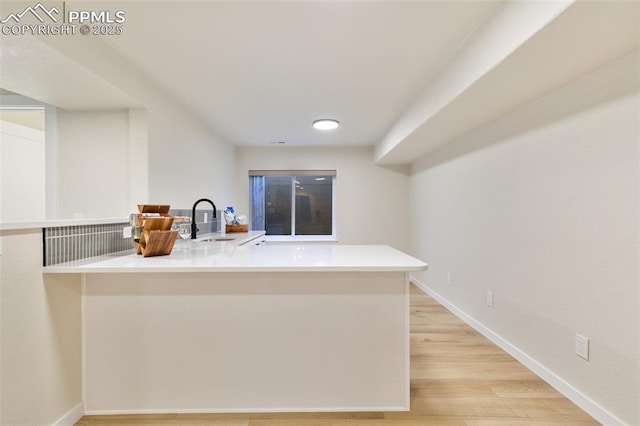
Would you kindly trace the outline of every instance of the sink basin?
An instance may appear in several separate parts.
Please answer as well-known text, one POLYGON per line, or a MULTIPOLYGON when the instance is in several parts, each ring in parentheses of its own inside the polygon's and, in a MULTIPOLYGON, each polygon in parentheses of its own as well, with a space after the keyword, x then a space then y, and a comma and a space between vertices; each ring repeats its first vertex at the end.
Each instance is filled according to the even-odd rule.
POLYGON ((212 237, 214 238, 209 238, 197 240, 199 242, 218 242, 231 241, 235 240, 235 238, 229 237, 212 237))

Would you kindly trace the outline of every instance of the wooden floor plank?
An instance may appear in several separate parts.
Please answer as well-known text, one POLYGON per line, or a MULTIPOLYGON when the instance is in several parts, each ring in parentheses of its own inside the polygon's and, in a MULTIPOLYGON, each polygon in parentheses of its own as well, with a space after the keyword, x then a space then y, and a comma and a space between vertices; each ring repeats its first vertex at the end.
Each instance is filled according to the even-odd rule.
POLYGON ((415 420, 400 420, 396 419, 374 420, 334 420, 310 419, 301 421, 291 420, 251 420, 249 426, 466 426, 465 422, 460 420, 428 419, 425 423, 425 419, 415 420))
POLYGON ((299 421, 306 420, 375 420, 385 419, 383 412, 302 412, 297 413, 253 413, 249 415, 252 420, 295 420, 299 421))
POLYGON ((460 419, 489 417, 498 419, 545 420, 566 421, 570 420, 585 421, 590 419, 585 413, 578 411, 572 403, 565 399, 543 399, 539 398, 533 399, 512 399, 499 397, 489 398, 469 397, 465 398, 453 397, 425 397, 417 396, 413 398, 410 412, 403 412, 385 413, 385 418, 394 419, 419 419, 425 417, 437 417, 447 419, 461 418, 460 419))
POLYGON ((410 304, 411 320, 411 410, 406 412, 272 413, 230 414, 180 414, 129 416, 85 416, 76 424, 82 426, 150 425, 275 426, 450 426, 576 426, 598 425, 595 420, 505 352, 493 344, 416 287, 411 285, 410 304))

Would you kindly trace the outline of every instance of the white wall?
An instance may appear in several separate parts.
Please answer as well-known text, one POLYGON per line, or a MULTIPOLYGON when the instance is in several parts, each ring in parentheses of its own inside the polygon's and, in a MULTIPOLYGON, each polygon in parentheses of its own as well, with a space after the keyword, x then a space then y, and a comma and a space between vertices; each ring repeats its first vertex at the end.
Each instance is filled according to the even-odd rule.
POLYGON ((235 171, 235 159, 233 146, 225 142, 179 107, 168 105, 156 105, 149 109, 149 164, 149 203, 167 203, 176 208, 191 208, 196 200, 203 197, 212 199, 220 210, 222 201, 232 199, 234 190, 233 179, 235 171))
POLYGON ((45 219, 45 149, 44 132, 0 119, 0 220, 4 222, 13 222, 45 219))
MULTIPOLYGON (((205 123, 195 117, 189 106, 178 102, 106 43, 89 43, 74 37, 47 38, 46 43, 79 65, 76 71, 80 75, 93 74, 123 91, 138 103, 130 108, 130 147, 133 158, 130 170, 130 194, 138 194, 131 197, 131 210, 139 203, 170 204, 176 208, 190 208, 198 198, 208 197, 218 204, 220 200, 230 200, 233 196, 233 176, 235 171, 234 148, 205 123), (142 122, 147 124, 140 128, 142 122)), ((77 201, 84 195, 76 193, 77 201)))
POLYGON ((229 199, 233 189, 226 182, 232 179, 234 167, 233 147, 216 139, 209 130, 199 125, 184 112, 177 113, 172 106, 164 105, 148 109, 135 109, 111 111, 69 111, 58 109, 58 218, 70 218, 79 213, 84 217, 125 217, 141 203, 169 204, 177 208, 190 208, 198 198, 209 197, 215 202, 219 199, 229 199))
POLYGON ((244 147, 236 148, 235 198, 225 205, 234 205, 239 214, 249 214, 248 170, 311 170, 322 169, 337 170, 337 237, 341 244, 387 244, 404 251, 408 248, 408 234, 409 224, 407 223, 409 196, 407 187, 408 175, 376 166, 373 162, 373 148, 367 147, 348 148, 298 147, 285 147, 276 146, 264 148, 244 147))
POLYGON ((43 276, 41 269, 42 263, 42 229, 14 231, 0 231, 3 249, 0 259, 0 385, 2 397, 0 401, 0 425, 52 425, 58 420, 65 420, 68 425, 82 413, 81 300, 80 276, 43 276))
POLYGON ((637 54, 461 139, 413 164, 411 182, 412 251, 430 264, 430 270, 418 277, 420 281, 488 329, 499 335, 591 400, 597 408, 629 424, 640 424, 640 294, 638 257, 639 249, 639 125, 638 58, 637 54), (574 355, 574 337, 577 332, 592 339, 589 362, 574 355), (487 290, 495 294, 495 306, 491 309, 484 303, 487 290), (452 284, 446 284, 448 272, 452 273, 452 284))
POLYGON ((58 123, 58 217, 63 218, 71 218, 77 215, 87 218, 110 217, 126 217, 129 211, 129 175, 128 171, 129 153, 129 115, 127 110, 111 111, 69 111, 58 109, 58 123))

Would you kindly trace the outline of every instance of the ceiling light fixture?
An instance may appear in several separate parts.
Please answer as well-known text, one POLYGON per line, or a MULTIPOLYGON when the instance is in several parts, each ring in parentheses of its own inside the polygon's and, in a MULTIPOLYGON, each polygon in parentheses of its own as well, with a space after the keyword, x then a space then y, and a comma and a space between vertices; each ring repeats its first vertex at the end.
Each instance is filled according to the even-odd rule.
POLYGON ((315 129, 324 130, 331 130, 336 128, 339 126, 339 122, 337 120, 333 119, 318 119, 320 120, 316 120, 313 122, 313 126, 315 129))

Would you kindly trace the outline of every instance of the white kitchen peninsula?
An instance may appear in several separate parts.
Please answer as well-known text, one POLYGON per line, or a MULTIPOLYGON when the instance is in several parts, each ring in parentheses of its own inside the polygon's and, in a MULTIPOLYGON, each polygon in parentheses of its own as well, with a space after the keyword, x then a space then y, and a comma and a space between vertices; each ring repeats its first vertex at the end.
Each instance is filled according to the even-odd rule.
POLYGON ((43 268, 46 274, 84 274, 84 400, 86 414, 193 412, 337 411, 409 410, 409 311, 408 272, 424 270, 428 265, 388 246, 367 246, 271 244, 255 245, 244 241, 210 242, 178 241, 171 255, 154 258, 117 254, 43 268))

